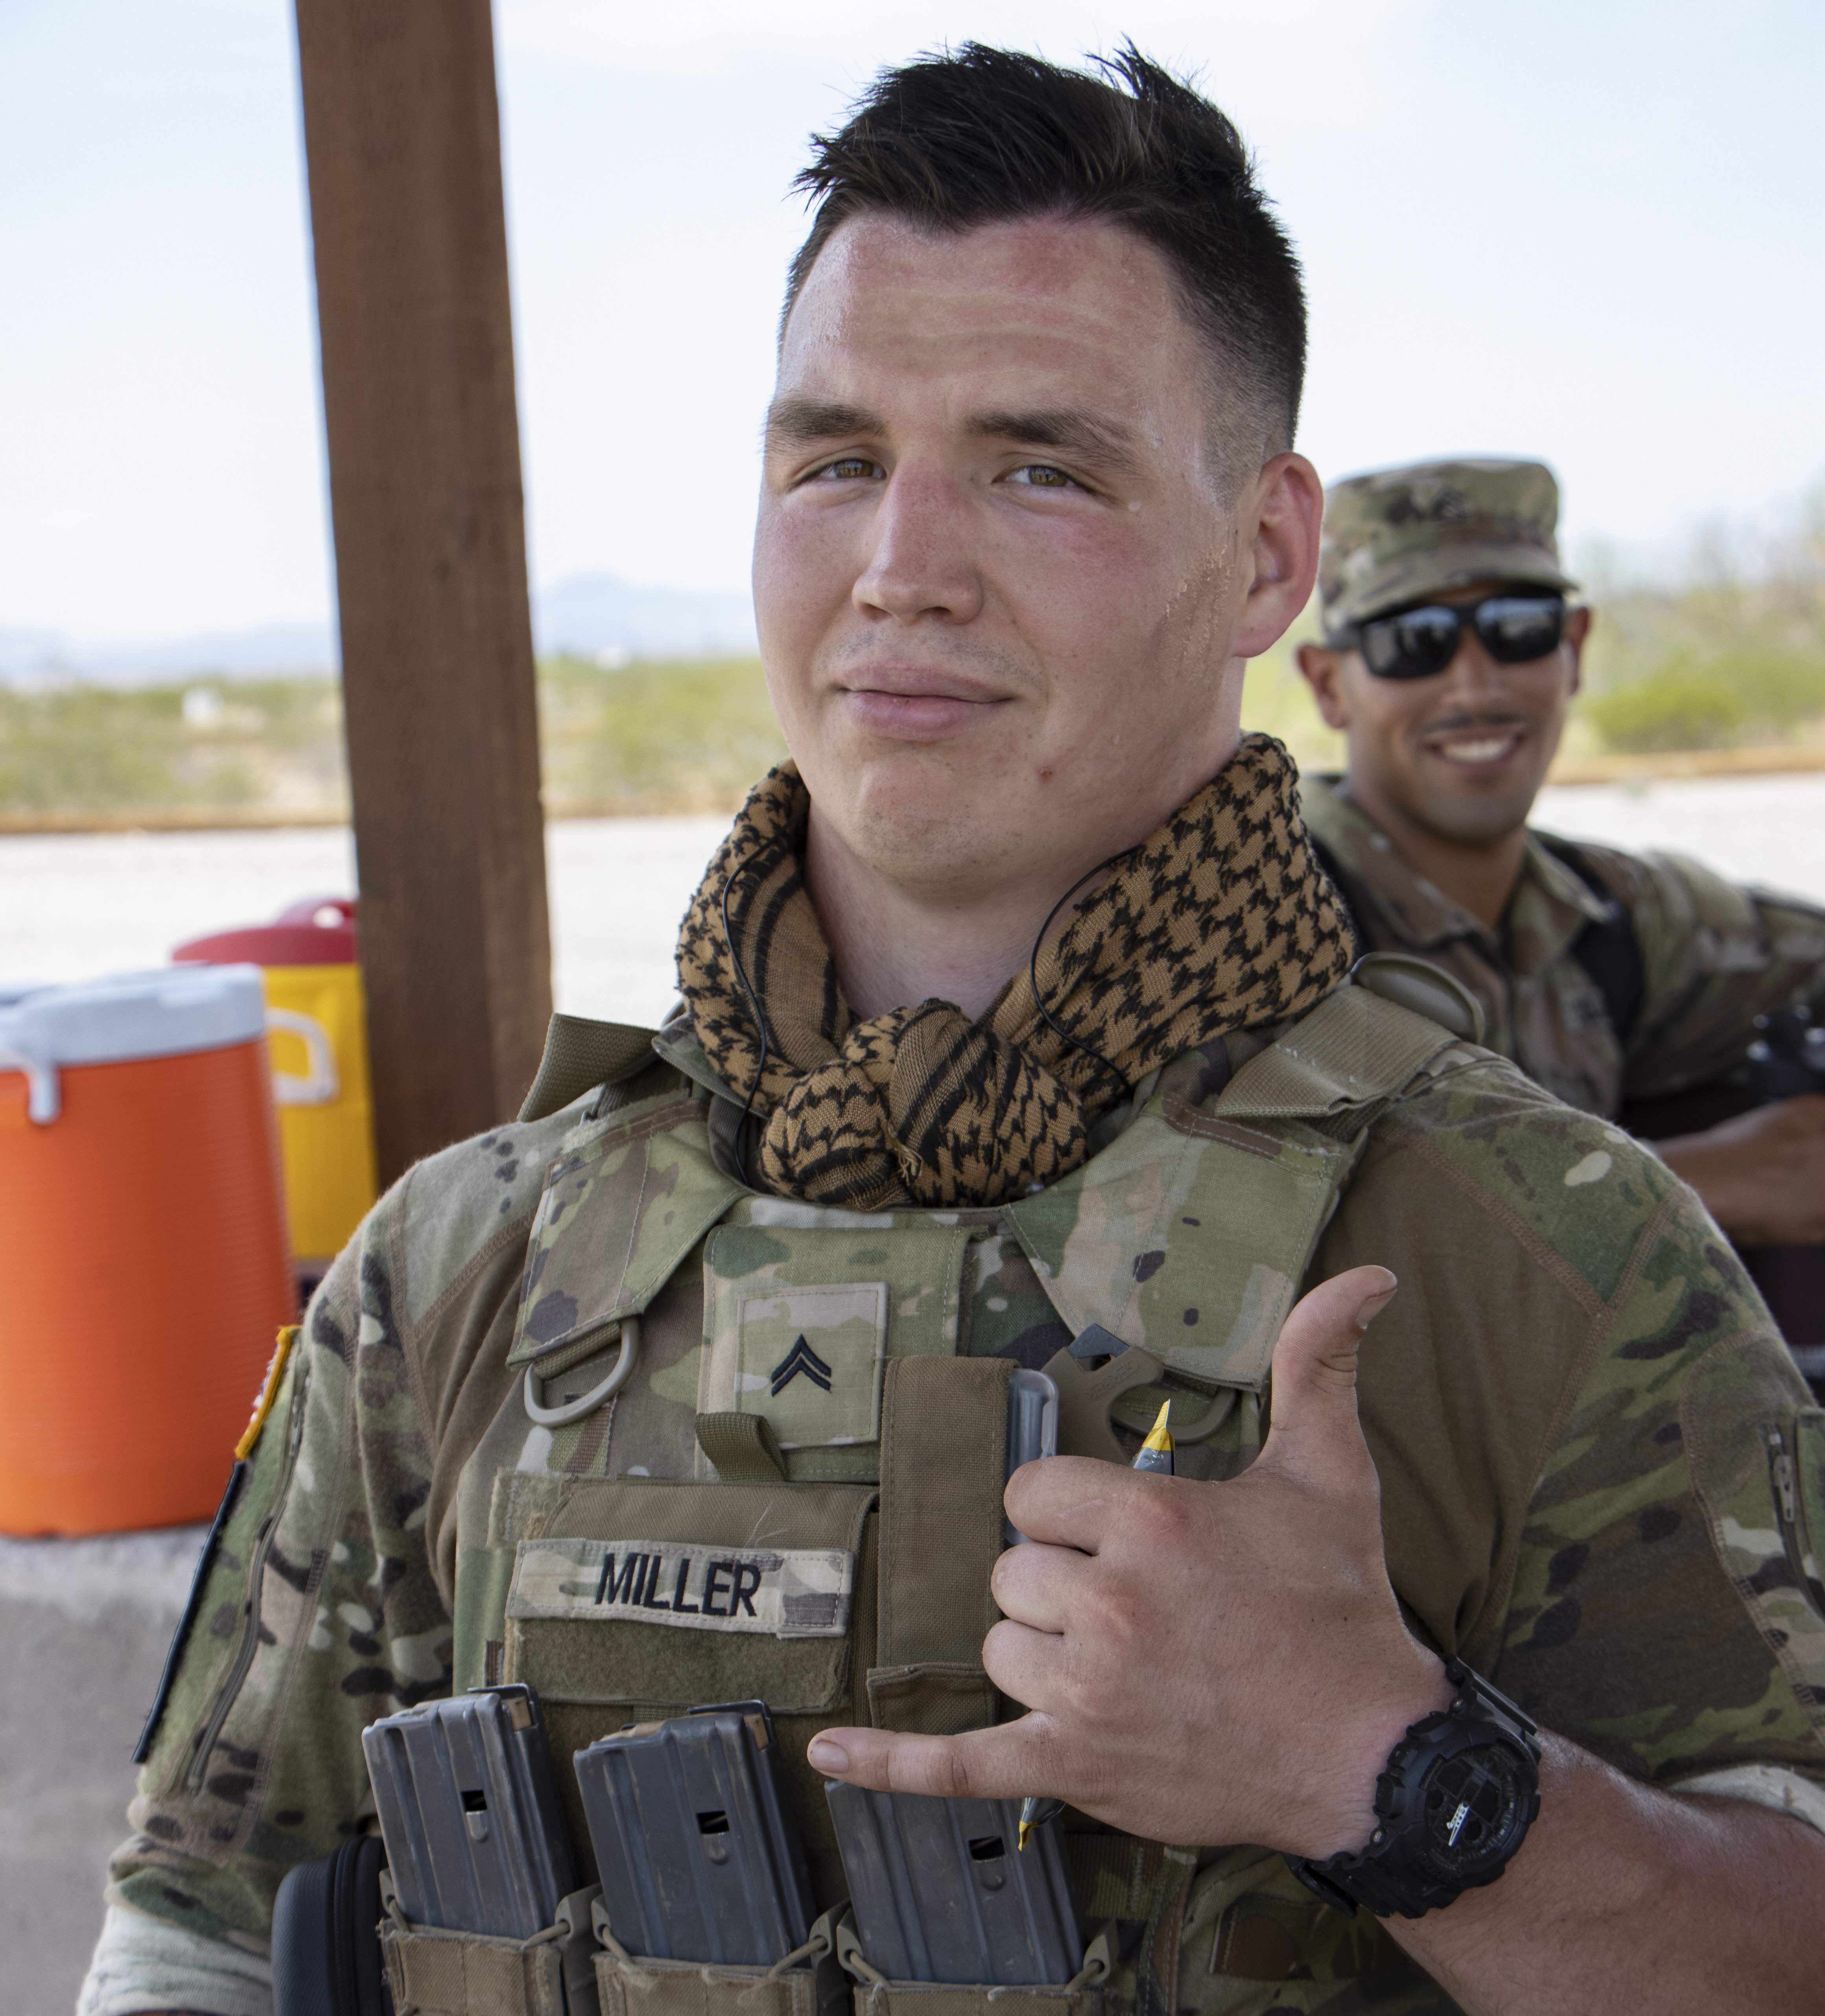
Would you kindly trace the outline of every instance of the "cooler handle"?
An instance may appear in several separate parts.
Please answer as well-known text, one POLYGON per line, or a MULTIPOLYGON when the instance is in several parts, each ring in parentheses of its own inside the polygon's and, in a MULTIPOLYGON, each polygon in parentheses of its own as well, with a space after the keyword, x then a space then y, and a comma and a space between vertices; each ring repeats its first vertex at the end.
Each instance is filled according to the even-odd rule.
POLYGON ((0 1043, 0 1070, 17 1070, 24 1075, 27 1088, 27 1116, 31 1123, 45 1126, 57 1120, 60 1112, 60 1091, 56 1064, 4 1043, 0 1043))
POLYGON ((340 1087, 333 1046, 323 1025, 311 1017, 295 1010, 268 1007, 266 1012, 266 1027, 297 1035, 305 1044, 308 1058, 308 1072, 301 1077, 274 1071, 273 1087, 275 1102, 283 1107, 327 1103, 337 1097, 340 1087))

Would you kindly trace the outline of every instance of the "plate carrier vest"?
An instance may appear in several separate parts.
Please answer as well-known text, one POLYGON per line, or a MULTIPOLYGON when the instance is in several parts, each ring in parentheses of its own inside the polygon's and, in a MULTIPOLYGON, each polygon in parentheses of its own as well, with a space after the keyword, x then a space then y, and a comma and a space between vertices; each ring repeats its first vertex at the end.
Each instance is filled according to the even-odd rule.
MULTIPOLYGON (((1067 1857, 1090 1949, 1067 1986, 956 1986, 883 1981, 855 1944, 820 1780, 803 1757, 819 1728, 852 1723, 930 1733, 963 1732, 1020 1714, 984 1674, 981 1643, 997 1615, 988 1579, 1000 1546, 1009 1356, 968 1355, 967 1249, 991 1237, 1018 1245, 1068 1338, 1098 1323, 1131 1348, 1074 1385, 1065 1393, 1060 1446, 1125 1461, 1108 1420, 1144 1429, 1167 1392, 1182 1449, 1226 1433, 1232 1473, 1257 1449, 1273 1345, 1373 1121, 1481 1022, 1463 990, 1421 962, 1376 955, 1308 1014, 1247 1058, 1214 1099, 1197 1104, 1143 1082, 1126 1128, 1070 1176, 1002 1208, 858 1214, 757 1194, 733 1174, 740 1110, 675 1025, 660 1035, 558 1016, 523 1120, 542 1118, 596 1092, 550 1168, 534 1222, 502 1405, 466 1449, 443 1449, 439 1466, 460 1460, 454 1687, 526 1682, 545 1713, 579 1869, 595 1871, 569 1757, 604 1733, 711 1702, 765 1699, 777 1726, 820 1912, 809 1946, 769 1971, 644 1959, 590 1939, 588 1893, 567 1900, 559 1924, 529 1945, 410 1926, 394 1912, 382 1930, 395 2008, 428 2016, 850 2015, 941 2016, 1170 2016, 1188 1891, 1214 1863, 1280 1863, 1258 1849, 1170 1850, 1067 1815, 1067 1857), (656 1052, 674 1068, 657 1096, 640 1096, 656 1052)), ((1337 1919, 1338 1972, 1366 1973, 1398 1957, 1379 1926, 1337 1919)), ((1287 1911, 1321 1910, 1286 1877, 1287 1911)))

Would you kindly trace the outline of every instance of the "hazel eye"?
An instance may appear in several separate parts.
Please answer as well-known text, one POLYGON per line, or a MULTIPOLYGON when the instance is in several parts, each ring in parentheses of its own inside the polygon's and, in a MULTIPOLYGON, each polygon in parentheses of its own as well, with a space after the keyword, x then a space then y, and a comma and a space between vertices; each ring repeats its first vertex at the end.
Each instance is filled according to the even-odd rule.
POLYGON ((880 473, 880 465, 866 458, 848 455, 826 466, 818 472, 819 477, 840 481, 866 480, 880 473))
POLYGON ((1024 466, 1010 473, 1007 481, 1032 487, 1058 489, 1081 487, 1065 472, 1053 465, 1036 463, 1024 466))

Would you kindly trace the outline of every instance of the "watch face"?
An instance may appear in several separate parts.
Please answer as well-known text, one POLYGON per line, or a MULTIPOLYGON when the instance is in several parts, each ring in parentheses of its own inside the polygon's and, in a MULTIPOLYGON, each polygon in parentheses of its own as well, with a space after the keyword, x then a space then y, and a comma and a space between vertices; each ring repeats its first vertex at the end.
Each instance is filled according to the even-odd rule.
POLYGON ((1505 1744, 1491 1744, 1468 1748, 1433 1765, 1423 1780, 1422 1826, 1427 1859, 1439 1870, 1460 1881, 1503 1864, 1513 1850, 1531 1813, 1535 1780, 1522 1753, 1505 1744))

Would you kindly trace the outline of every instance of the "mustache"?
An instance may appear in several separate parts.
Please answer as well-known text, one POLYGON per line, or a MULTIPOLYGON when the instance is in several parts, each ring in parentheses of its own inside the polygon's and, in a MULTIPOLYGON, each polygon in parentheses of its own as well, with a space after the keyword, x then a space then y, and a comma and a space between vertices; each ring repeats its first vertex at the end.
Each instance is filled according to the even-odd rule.
POLYGON ((1503 730, 1512 728, 1525 728, 1528 724, 1527 716, 1511 710, 1458 710, 1436 717, 1423 725, 1418 732, 1423 735, 1434 735, 1468 729, 1503 730))

